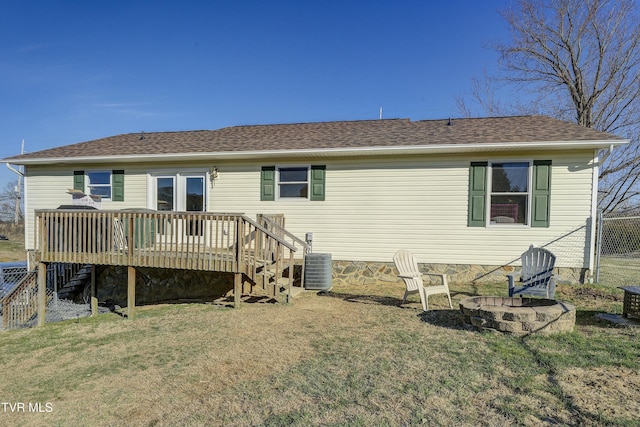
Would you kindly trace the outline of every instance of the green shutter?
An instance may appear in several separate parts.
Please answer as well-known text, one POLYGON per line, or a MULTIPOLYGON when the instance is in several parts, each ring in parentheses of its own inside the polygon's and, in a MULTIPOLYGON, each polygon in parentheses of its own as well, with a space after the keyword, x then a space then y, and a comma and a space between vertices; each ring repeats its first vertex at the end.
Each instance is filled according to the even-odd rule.
POLYGON ((310 199, 313 201, 325 201, 325 188, 326 170, 326 166, 322 165, 311 165, 311 192, 310 199))
POLYGON ((85 190, 85 180, 84 171, 74 171, 73 184, 73 188, 80 191, 84 192, 85 190))
POLYGON ((488 162, 471 162, 469 173, 469 189, 468 212, 468 227, 484 227, 486 224, 486 175, 488 162))
POLYGON ((551 176, 551 160, 535 160, 533 163, 533 173, 532 194, 531 227, 549 227, 550 219, 550 198, 551 176))
POLYGON ((112 192, 111 201, 124 201, 124 170, 112 170, 112 192))
POLYGON ((265 201, 271 201, 275 200, 275 184, 276 186, 275 177, 275 166, 263 166, 261 173, 261 187, 260 200, 265 201))

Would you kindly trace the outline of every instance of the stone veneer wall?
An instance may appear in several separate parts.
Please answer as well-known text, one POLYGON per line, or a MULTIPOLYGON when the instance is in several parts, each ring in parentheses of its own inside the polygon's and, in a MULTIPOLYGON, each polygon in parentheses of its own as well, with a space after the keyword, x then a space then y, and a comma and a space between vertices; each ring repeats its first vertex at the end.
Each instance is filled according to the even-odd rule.
MULTIPOLYGON (((464 264, 439 264, 419 263, 420 272, 447 274, 449 284, 473 284, 492 283, 506 281, 506 274, 519 270, 519 267, 507 266, 487 266, 464 264)), ((375 262, 362 262, 333 260, 333 284, 358 284, 365 285, 383 282, 397 282, 402 280, 397 277, 397 271, 393 263, 375 262)), ((556 282, 573 284, 584 283, 588 278, 588 269, 556 268, 556 282)), ((434 278, 434 284, 440 279, 434 278)))
MULTIPOLYGON (((220 297, 233 290, 233 274, 229 273, 151 268, 136 268, 136 304, 143 304, 185 300, 211 300, 220 297)), ((394 263, 332 260, 332 285, 341 284, 371 285, 383 282, 400 282, 394 263)), ((464 264, 453 265, 420 263, 419 267, 422 272, 447 273, 449 284, 474 284, 506 282, 506 274, 519 269, 512 266, 484 266, 464 264)), ((98 299, 101 303, 111 299, 116 305, 127 306, 127 267, 104 266, 98 268, 96 280, 98 299)), ((557 282, 575 284, 584 282, 588 277, 588 269, 558 268, 556 272, 557 282)), ((296 277, 299 277, 299 267, 296 271, 296 277)), ((434 278, 434 285, 440 279, 434 278)))
MULTIPOLYGON (((145 268, 137 267, 136 272, 136 304, 145 304, 186 300, 212 300, 222 296, 233 289, 233 274, 229 273, 153 268, 145 268)), ((101 303, 111 299, 115 305, 127 306, 127 286, 128 280, 127 267, 117 266, 104 266, 97 269, 96 277, 97 293, 98 299, 101 303)))

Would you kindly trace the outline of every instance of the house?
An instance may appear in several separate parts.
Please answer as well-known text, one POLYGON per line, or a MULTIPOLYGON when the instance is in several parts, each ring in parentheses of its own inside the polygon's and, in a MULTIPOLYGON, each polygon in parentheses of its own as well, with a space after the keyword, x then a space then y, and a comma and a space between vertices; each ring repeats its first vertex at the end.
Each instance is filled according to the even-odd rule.
POLYGON ((332 254, 333 280, 372 283, 378 280, 395 280, 391 259, 398 248, 410 249, 429 268, 450 274, 452 282, 502 280, 530 245, 545 246, 557 255, 560 280, 576 283, 587 279, 594 263, 594 220, 596 213, 599 153, 610 151, 629 140, 544 116, 504 117, 413 121, 406 119, 239 126, 213 130, 124 134, 5 158, 3 162, 25 166, 26 245, 29 250, 37 249, 37 212, 70 204, 70 189, 100 197, 101 210, 151 210, 155 212, 238 212, 255 219, 258 215, 283 215, 287 231, 303 240, 312 237, 312 252, 332 254))

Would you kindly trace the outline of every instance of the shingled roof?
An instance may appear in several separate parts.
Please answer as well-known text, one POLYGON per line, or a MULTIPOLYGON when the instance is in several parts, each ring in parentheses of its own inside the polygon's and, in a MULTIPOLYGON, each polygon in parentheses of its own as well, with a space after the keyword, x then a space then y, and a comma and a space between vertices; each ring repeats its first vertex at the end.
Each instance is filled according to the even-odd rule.
POLYGON ((394 147, 454 146, 492 144, 510 144, 517 146, 521 144, 546 142, 563 143, 586 141, 599 141, 604 147, 608 141, 616 145, 627 141, 616 136, 544 116, 514 116, 512 117, 476 118, 412 121, 408 119, 395 119, 263 125, 236 126, 213 130, 132 133, 113 136, 6 158, 4 161, 18 163, 49 159, 54 160, 88 158, 166 156, 192 154, 283 152, 292 151, 320 151, 330 149, 360 149, 394 147))

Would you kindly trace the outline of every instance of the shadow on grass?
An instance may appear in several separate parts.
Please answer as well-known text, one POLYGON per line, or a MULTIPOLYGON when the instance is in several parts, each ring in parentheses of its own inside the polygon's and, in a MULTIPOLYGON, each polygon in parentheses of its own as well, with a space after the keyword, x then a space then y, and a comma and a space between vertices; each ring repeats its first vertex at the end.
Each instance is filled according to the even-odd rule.
MULTIPOLYGON (((278 302, 275 298, 268 296, 263 295, 259 295, 243 294, 240 299, 241 304, 245 303, 252 304, 277 304, 278 302)), ((216 299, 209 303, 215 305, 230 307, 234 306, 234 295, 227 295, 216 299)))
POLYGON ((590 326, 604 328, 640 328, 640 319, 628 318, 624 318, 618 313, 609 313, 603 310, 577 310, 576 315, 576 325, 583 326, 590 326), (610 321, 596 316, 603 314, 608 315, 612 319, 616 319, 616 321, 610 321))
POLYGON ((388 306, 395 306, 399 308, 404 308, 400 305, 403 299, 387 296, 346 293, 341 292, 325 291, 321 291, 316 295, 340 299, 345 301, 366 304, 374 304, 388 306))
POLYGON ((444 310, 430 310, 422 313, 417 316, 420 320, 434 326, 445 327, 457 330, 474 330, 471 326, 464 323, 460 311, 453 309, 446 309, 444 310))
MULTIPOLYGON (((446 308, 446 309, 435 308, 425 312, 421 307, 416 308, 416 302, 409 302, 401 306, 402 299, 388 296, 357 294, 326 291, 317 293, 321 296, 329 297, 341 299, 348 302, 379 305, 396 307, 402 310, 411 310, 417 312, 416 316, 422 321, 437 326, 460 330, 469 329, 464 323, 460 314, 459 310, 446 308)), ((455 301, 453 306, 456 307, 455 301)))

